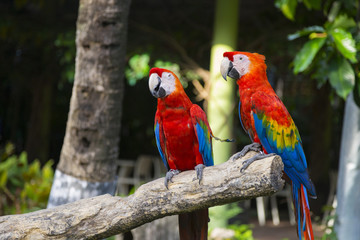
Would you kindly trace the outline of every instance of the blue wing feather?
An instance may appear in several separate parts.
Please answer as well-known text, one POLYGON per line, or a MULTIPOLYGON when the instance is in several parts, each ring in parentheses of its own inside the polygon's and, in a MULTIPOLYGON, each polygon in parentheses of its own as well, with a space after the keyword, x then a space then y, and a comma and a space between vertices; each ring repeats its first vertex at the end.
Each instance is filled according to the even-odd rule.
POLYGON ((160 135, 160 124, 157 122, 155 126, 155 135, 157 147, 162 160, 168 172, 170 170, 169 166, 163 151, 161 146, 160 135))
POLYGON ((205 166, 213 166, 214 164, 212 152, 212 150, 211 131, 207 122, 206 116, 202 109, 201 109, 198 105, 194 104, 190 111, 194 128, 197 138, 199 145, 199 151, 202 156, 203 160, 205 166))
POLYGON ((205 124, 198 123, 195 125, 195 129, 199 144, 199 151, 203 157, 204 165, 209 166, 213 166, 214 164, 212 154, 212 148, 210 138, 210 133, 209 133, 207 128, 204 128, 205 124))
POLYGON ((247 131, 244 126, 242 121, 241 114, 241 101, 239 101, 238 112, 241 125, 245 132, 247 132, 247 131))
MULTIPOLYGON (((305 155, 301 144, 301 140, 299 137, 295 140, 294 147, 290 146, 279 147, 278 138, 274 139, 272 134, 277 134, 277 133, 270 131, 271 125, 263 114, 258 114, 254 112, 253 115, 254 123, 256 132, 263 147, 268 153, 275 153, 281 156, 284 164, 284 170, 285 172, 297 187, 299 189, 301 183, 305 186, 312 195, 316 195, 315 189, 309 177, 307 170, 307 165, 305 155)), ((284 135, 282 131, 280 134, 284 135)), ((283 138, 286 136, 280 136, 283 138)))

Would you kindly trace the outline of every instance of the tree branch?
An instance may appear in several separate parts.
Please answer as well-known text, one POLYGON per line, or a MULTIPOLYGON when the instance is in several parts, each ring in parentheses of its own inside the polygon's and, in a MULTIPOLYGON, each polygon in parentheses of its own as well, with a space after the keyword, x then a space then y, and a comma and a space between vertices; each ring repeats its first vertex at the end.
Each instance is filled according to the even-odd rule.
POLYGON ((125 232, 146 223, 165 216, 177 214, 251 198, 270 195, 282 189, 284 182, 281 178, 283 166, 280 156, 271 157, 254 162, 241 174, 242 161, 256 154, 250 151, 243 159, 235 161, 228 161, 222 164, 205 168, 203 178, 200 185, 193 170, 183 172, 173 178, 173 183, 169 183, 169 190, 164 187, 164 178, 158 179, 143 185, 132 195, 123 198, 106 195, 86 199, 53 208, 20 215, 12 215, 0 217, 0 239, 70 239, 99 239, 125 232))

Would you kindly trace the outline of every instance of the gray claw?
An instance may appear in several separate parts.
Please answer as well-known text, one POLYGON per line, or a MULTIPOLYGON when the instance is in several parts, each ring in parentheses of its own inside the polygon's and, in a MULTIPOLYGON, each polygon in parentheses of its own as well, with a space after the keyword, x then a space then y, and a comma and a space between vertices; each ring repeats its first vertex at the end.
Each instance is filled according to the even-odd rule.
POLYGON ((232 161, 236 161, 234 160, 238 159, 242 157, 241 152, 238 152, 234 154, 230 157, 231 158, 228 160, 232 161))
POLYGON ((197 174, 197 179, 199 179, 199 184, 200 184, 203 174, 203 170, 205 167, 205 165, 203 164, 199 164, 195 166, 196 176, 197 174))
POLYGON ((253 163, 255 161, 259 160, 272 156, 276 155, 275 153, 265 154, 264 152, 260 151, 258 154, 244 161, 242 164, 243 165, 241 169, 240 168, 240 172, 242 172, 247 169, 249 165, 253 163))
POLYGON ((261 144, 255 142, 245 146, 240 152, 241 157, 245 156, 248 152, 252 150, 253 151, 260 152, 262 149, 261 144))
POLYGON ((165 185, 168 190, 168 182, 173 182, 172 180, 173 176, 174 176, 180 173, 180 171, 178 170, 171 169, 166 173, 165 180, 165 185))
POLYGON ((231 156, 230 160, 235 161, 236 159, 244 157, 249 151, 253 151, 260 152, 262 149, 260 144, 255 142, 245 146, 241 151, 237 153, 232 156, 231 156))

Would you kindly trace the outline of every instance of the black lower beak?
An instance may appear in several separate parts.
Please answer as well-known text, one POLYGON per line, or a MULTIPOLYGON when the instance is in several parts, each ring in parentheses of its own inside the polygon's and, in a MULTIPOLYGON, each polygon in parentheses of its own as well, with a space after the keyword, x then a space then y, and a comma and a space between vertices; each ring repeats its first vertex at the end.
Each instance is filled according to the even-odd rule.
POLYGON ((220 70, 222 76, 226 81, 227 77, 228 76, 236 80, 240 78, 240 74, 239 73, 234 66, 232 61, 231 61, 226 57, 225 56, 221 63, 220 70))
POLYGON ((231 63, 231 68, 229 65, 229 69, 227 75, 228 77, 229 75, 229 77, 234 79, 237 80, 240 78, 240 75, 238 71, 234 68, 232 64, 231 63))
POLYGON ((160 87, 156 92, 154 90, 154 95, 158 98, 162 98, 166 96, 166 92, 164 88, 160 87))

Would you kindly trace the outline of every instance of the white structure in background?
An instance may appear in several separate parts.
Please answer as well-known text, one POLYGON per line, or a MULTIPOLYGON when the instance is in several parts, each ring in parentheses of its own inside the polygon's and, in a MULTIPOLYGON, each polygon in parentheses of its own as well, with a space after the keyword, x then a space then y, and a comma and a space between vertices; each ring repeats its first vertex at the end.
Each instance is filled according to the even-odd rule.
POLYGON ((360 108, 354 103, 353 94, 350 94, 346 102, 341 141, 339 173, 337 188, 337 202, 338 206, 336 212, 337 218, 335 222, 335 231, 339 240, 355 240, 360 239, 360 158, 360 108))
MULTIPOLYGON (((119 168, 117 186, 116 195, 127 196, 132 188, 137 188, 142 184, 161 177, 165 177, 166 170, 162 161, 159 157, 143 155, 136 160, 118 160, 117 165, 119 168)), ((143 225, 135 229, 131 230, 132 235, 134 240, 151 240, 156 239, 177 240, 179 239, 178 224, 178 215, 174 215, 159 219, 143 225)), ((123 237, 119 234, 116 239, 120 240, 123 237)))

